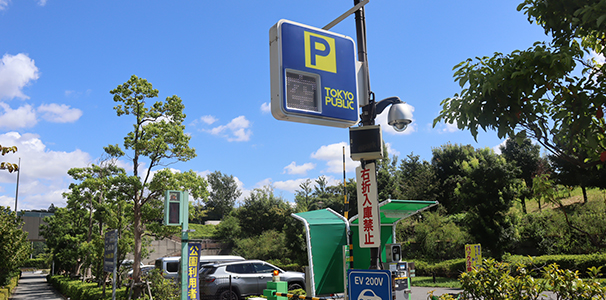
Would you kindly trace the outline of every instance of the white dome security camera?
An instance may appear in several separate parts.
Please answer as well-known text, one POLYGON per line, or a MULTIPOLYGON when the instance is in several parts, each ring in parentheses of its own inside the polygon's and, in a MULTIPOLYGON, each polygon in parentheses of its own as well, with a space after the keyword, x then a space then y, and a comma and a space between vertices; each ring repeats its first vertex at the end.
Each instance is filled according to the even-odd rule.
POLYGON ((393 103, 390 108, 388 115, 388 124, 393 126, 394 130, 398 132, 403 132, 412 121, 413 116, 409 106, 404 103, 406 102, 400 102, 398 103, 393 103))

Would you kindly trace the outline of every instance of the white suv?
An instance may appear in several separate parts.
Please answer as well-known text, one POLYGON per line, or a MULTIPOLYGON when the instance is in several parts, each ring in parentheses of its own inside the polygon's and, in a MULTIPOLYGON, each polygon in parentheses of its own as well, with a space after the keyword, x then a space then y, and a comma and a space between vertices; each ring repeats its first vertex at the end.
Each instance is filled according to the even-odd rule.
POLYGON ((305 274, 298 272, 284 271, 277 267, 261 260, 248 260, 242 261, 202 265, 199 275, 200 285, 200 295, 202 299, 214 298, 220 300, 237 300, 243 297, 251 295, 262 295, 267 283, 272 280, 273 271, 277 269, 281 281, 286 281, 288 284, 288 290, 305 289, 305 274))

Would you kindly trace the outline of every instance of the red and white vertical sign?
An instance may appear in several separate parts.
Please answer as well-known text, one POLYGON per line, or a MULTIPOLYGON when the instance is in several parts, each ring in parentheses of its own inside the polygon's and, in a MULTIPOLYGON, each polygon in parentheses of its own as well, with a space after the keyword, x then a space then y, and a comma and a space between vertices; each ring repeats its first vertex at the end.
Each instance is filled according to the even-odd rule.
POLYGON ((380 247, 380 226, 381 228, 378 204, 378 195, 375 163, 367 163, 363 170, 361 166, 356 168, 357 191, 359 228, 359 232, 360 248, 367 248, 380 247))

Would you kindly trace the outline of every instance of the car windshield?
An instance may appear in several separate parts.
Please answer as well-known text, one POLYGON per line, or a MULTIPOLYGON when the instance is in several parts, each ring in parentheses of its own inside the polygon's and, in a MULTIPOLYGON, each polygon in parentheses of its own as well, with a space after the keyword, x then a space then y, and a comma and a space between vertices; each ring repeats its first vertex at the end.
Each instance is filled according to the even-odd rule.
POLYGON ((199 274, 204 276, 213 274, 217 268, 211 265, 206 265, 208 266, 202 266, 200 269, 199 274))

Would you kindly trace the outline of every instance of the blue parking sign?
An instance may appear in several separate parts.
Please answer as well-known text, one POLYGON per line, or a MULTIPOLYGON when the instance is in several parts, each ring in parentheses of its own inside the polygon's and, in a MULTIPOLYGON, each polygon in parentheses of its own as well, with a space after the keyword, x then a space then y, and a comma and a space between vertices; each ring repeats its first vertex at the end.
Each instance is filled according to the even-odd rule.
POLYGON ((289 121, 345 128, 355 125, 358 121, 359 113, 358 88, 355 44, 352 38, 318 28, 286 20, 281 20, 270 29, 271 108, 272 114, 278 120, 289 121))
POLYGON ((392 284, 390 271, 386 270, 354 270, 350 269, 348 272, 349 300, 392 300, 392 284))

